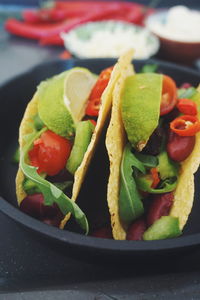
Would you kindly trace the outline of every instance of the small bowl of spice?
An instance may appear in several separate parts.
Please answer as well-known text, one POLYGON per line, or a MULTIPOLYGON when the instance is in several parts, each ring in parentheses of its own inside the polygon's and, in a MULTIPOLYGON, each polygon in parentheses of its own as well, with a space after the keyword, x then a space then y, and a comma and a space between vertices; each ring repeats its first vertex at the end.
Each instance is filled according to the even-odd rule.
POLYGON ((200 58, 200 11, 190 9, 184 6, 178 5, 180 6, 175 6, 167 10, 159 10, 153 14, 147 17, 145 24, 147 28, 159 38, 160 42, 160 52, 161 56, 165 58, 179 63, 188 64, 192 64, 196 60, 200 58))

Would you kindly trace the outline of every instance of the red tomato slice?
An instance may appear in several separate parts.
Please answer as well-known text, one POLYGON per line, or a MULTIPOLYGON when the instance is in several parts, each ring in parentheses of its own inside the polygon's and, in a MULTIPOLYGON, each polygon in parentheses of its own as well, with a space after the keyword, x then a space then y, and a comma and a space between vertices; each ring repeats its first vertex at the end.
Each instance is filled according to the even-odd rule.
POLYGON ((42 136, 34 142, 34 146, 29 152, 30 164, 38 168, 37 170, 39 174, 43 172, 51 176, 55 175, 61 171, 65 166, 70 154, 71 150, 71 142, 66 139, 60 136, 49 130, 40 135, 42 136))
POLYGON ((162 99, 160 109, 160 114, 161 116, 166 114, 173 110, 177 102, 177 89, 175 81, 170 77, 166 75, 163 75, 163 80, 162 95, 162 99))

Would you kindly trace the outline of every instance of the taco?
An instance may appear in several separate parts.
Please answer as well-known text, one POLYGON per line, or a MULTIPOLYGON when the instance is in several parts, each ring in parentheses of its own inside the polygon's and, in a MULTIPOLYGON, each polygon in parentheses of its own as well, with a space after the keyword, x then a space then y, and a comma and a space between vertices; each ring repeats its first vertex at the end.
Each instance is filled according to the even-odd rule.
POLYGON ((110 213, 113 238, 119 240, 152 240, 172 238, 180 235, 191 211, 194 197, 194 174, 200 165, 200 157, 199 153, 200 145, 200 90, 191 87, 189 88, 177 89, 176 84, 172 78, 166 75, 153 73, 133 73, 128 75, 124 72, 118 80, 113 92, 113 103, 110 123, 107 131, 106 144, 110 162, 110 175, 108 184, 107 199, 110 213))
POLYGON ((120 76, 121 68, 128 64, 127 57, 132 56, 132 51, 121 56, 115 66, 103 70, 99 76, 92 73, 87 69, 83 68, 73 68, 40 83, 35 94, 27 107, 19 129, 20 159, 19 168, 16 179, 16 191, 18 203, 22 211, 46 223, 59 227, 63 229, 71 214, 75 217, 76 220, 86 233, 88 230, 88 224, 86 216, 76 204, 75 201, 78 195, 94 151, 111 108, 112 98, 112 91, 117 81, 120 76))

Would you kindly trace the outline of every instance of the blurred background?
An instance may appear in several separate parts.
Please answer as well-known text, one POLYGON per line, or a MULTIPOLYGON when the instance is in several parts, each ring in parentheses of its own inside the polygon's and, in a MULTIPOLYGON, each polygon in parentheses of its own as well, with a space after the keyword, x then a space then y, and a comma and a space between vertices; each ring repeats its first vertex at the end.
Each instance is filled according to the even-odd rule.
POLYGON ((200 4, 198 0, 187 1, 167 0, 117 1, 79 1, 5 0, 0 0, 0 63, 5 72, 0 72, 0 81, 4 81, 13 76, 20 73, 41 62, 56 59, 103 57, 118 57, 122 52, 131 47, 135 49, 135 59, 147 59, 151 57, 197 68, 199 67, 200 49, 200 4))

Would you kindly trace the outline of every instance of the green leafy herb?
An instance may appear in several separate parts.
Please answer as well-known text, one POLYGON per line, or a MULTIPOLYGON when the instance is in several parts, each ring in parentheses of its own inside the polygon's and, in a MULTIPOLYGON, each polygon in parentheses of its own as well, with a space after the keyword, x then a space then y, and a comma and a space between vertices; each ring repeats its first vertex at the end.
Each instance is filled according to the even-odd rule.
POLYGON ((54 185, 43 178, 37 173, 37 168, 31 166, 26 163, 28 152, 31 148, 34 141, 36 139, 45 131, 48 129, 44 128, 36 133, 32 138, 26 145, 26 146, 21 149, 20 158, 20 167, 26 177, 36 183, 38 187, 41 191, 44 197, 45 205, 51 205, 56 202, 63 215, 65 215, 70 212, 75 218, 77 222, 86 233, 87 234, 89 230, 88 222, 86 216, 82 211, 76 204, 76 203, 69 198, 58 188, 54 185))
MULTIPOLYGON (((29 195, 31 195, 37 193, 41 193, 41 191, 37 184, 33 181, 26 177, 23 183, 23 188, 25 192, 29 195)), ((71 181, 66 181, 62 182, 59 182, 53 183, 56 187, 63 191, 68 188, 72 186, 73 184, 73 182, 71 181)), ((41 177, 41 174, 40 175, 41 177)))
POLYGON ((158 168, 157 167, 161 179, 164 180, 168 178, 177 177, 178 175, 179 168, 179 164, 176 162, 172 160, 171 160, 166 151, 162 151, 158 156, 159 163, 158 168))
POLYGON ((150 155, 147 155, 139 153, 134 153, 135 157, 140 161, 141 161, 143 165, 147 168, 153 168, 157 166, 158 164, 158 158, 154 156, 150 155))
POLYGON ((178 89, 178 98, 181 99, 185 98, 189 99, 193 97, 197 92, 195 88, 193 87, 189 87, 191 88, 183 89, 185 88, 181 89, 178 89))
POLYGON ((158 65, 156 64, 146 64, 141 68, 140 73, 155 73, 157 71, 158 67, 158 65))
POLYGON ((160 194, 173 191, 176 188, 177 184, 177 177, 168 178, 162 181, 160 185, 155 189, 151 187, 152 183, 152 180, 149 179, 148 175, 141 175, 143 176, 139 176, 135 177, 135 179, 138 189, 142 191, 147 192, 154 194, 160 194))
POLYGON ((122 220, 128 223, 129 223, 136 219, 143 214, 144 210, 140 195, 137 188, 135 181, 133 177, 133 167, 137 168, 138 169, 143 173, 145 173, 145 169, 143 165, 134 155, 131 151, 131 145, 127 144, 124 151, 121 166, 121 179, 120 186, 119 207, 120 215, 122 220))
POLYGON ((69 188, 72 187, 73 183, 73 181, 65 181, 63 182, 58 182, 54 183, 55 186, 61 190, 64 191, 64 190, 69 188))

